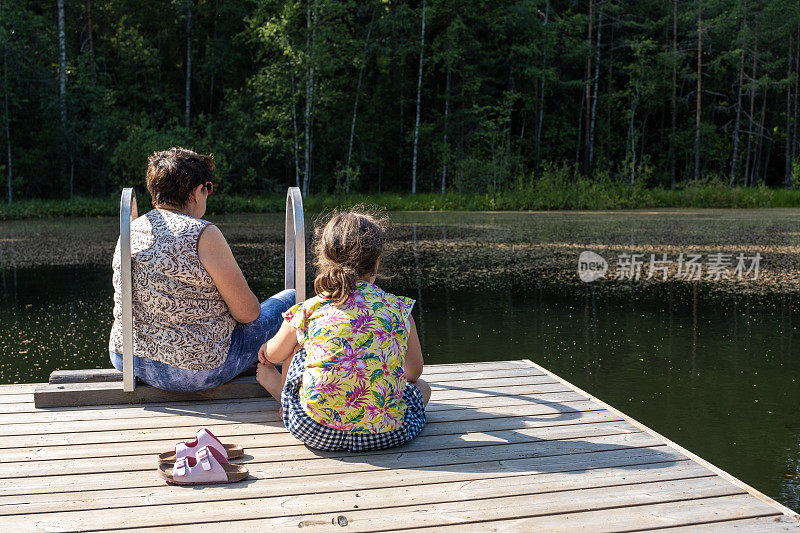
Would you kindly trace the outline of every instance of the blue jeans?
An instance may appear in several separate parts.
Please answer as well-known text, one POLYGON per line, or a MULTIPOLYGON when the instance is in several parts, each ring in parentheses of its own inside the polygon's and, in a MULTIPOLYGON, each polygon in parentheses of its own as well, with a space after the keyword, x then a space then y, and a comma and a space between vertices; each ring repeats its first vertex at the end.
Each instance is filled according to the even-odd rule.
MULTIPOLYGON (((134 356, 134 375, 144 382, 159 389, 180 392, 194 392, 213 388, 231 380, 256 363, 260 346, 276 334, 283 322, 282 313, 295 304, 295 290, 287 289, 269 298, 261 304, 261 313, 255 321, 246 324, 238 323, 232 332, 230 348, 225 361, 220 367, 208 370, 188 370, 150 359, 134 356)), ((110 357, 113 367, 122 372, 123 364, 122 354, 110 352, 110 357)))

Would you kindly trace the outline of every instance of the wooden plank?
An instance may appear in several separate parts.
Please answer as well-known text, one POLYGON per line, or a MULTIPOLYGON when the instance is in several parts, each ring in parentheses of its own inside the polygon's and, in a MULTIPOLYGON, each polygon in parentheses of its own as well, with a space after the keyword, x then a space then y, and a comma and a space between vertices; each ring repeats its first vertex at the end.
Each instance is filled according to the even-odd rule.
MULTIPOLYGON (((3 458, 9 461, 44 460, 51 458, 88 457, 118 455, 129 448, 131 444, 153 442, 157 450, 144 453, 154 453, 171 449, 178 441, 192 435, 181 435, 174 427, 161 429, 118 432, 97 432, 89 435, 79 434, 67 434, 68 440, 48 440, 41 446, 30 446, 24 437, 3 438, 0 447, 8 441, 16 447, 0 450, 3 458), (74 448, 74 455, 68 452, 74 448)), ((254 439, 259 447, 271 447, 298 443, 279 424, 269 425, 255 423, 207 427, 223 441, 254 447, 247 443, 254 439)), ((468 421, 470 428, 494 427, 500 429, 506 426, 544 427, 566 425, 585 425, 597 422, 618 421, 618 416, 599 410, 585 412, 580 419, 562 419, 557 416, 537 416, 538 420, 530 421, 523 417, 512 417, 476 419, 468 421)), ((423 435, 444 434, 464 434, 464 420, 452 420, 448 418, 428 422, 423 435)))
MULTIPOLYGON (((545 375, 541 372, 520 360, 509 365, 505 362, 489 363, 481 363, 461 366, 457 365, 436 365, 425 367, 424 377, 433 376, 448 379, 454 375, 460 375, 469 376, 469 379, 480 379, 484 377, 489 377, 523 375, 545 375)), ((122 373, 112 367, 103 369, 59 370, 52 372, 49 378, 49 384, 100 382, 122 382, 122 373)), ((255 375, 255 366, 245 371, 242 375, 247 376, 255 375)), ((33 386, 28 390, 23 392, 33 392, 33 386)))
POLYGON ((0 395, 15 394, 24 394, 31 393, 34 391, 36 384, 34 383, 30 383, 26 384, 4 384, 0 385, 0 395))
MULTIPOLYGON (((207 415, 216 415, 279 409, 277 403, 270 398, 223 400, 200 402, 184 402, 149 404, 145 406, 120 406, 54 408, 17 413, 0 413, 0 425, 24 424, 63 421, 122 419, 120 418, 146 418, 168 416, 172 417, 200 413, 207 415)), ((426 412, 455 409, 467 409, 479 406, 500 406, 523 405, 531 403, 555 403, 568 404, 578 401, 586 401, 585 397, 574 392, 570 392, 489 397, 481 395, 445 402, 433 401, 426 407, 426 412)))
POLYGON ((57 370, 51 373, 48 381, 50 384, 73 383, 100 382, 122 382, 122 373, 114 368, 105 368, 103 369, 65 370, 57 370))
POLYGON ((514 368, 518 369, 522 369, 526 367, 530 368, 530 365, 525 358, 520 360, 495 361, 489 362, 457 363, 450 363, 426 365, 424 371, 424 375, 429 376, 440 373, 463 372, 479 371, 514 368))
POLYGON ((754 531, 763 532, 785 532, 789 531, 794 532, 800 531, 800 522, 785 515, 781 515, 729 520, 675 527, 654 529, 649 531, 664 533, 688 533, 692 532, 701 533, 715 533, 750 532, 754 531))
MULTIPOLYGON (((95 410, 110 413, 109 418, 116 416, 112 410, 116 410, 116 413, 139 410, 149 410, 154 407, 189 406, 197 406, 229 403, 234 405, 239 403, 272 400, 268 397, 211 400, 197 399, 180 402, 153 402, 142 405, 130 404, 119 404, 88 406, 73 406, 36 408, 33 402, 33 397, 31 393, 29 402, 12 404, 0 404, 0 424, 3 424, 3 414, 28 413, 55 413, 88 412, 95 410)), ((493 395, 499 398, 513 398, 529 396, 533 394, 545 395, 542 391, 549 387, 553 390, 560 391, 564 394, 578 395, 574 391, 565 387, 558 382, 551 385, 537 385, 532 388, 524 386, 502 387, 503 394, 493 395)), ((475 390, 467 389, 452 391, 442 391, 436 394, 438 399, 455 399, 476 396, 492 397, 483 387, 475 390)))
MULTIPOLYGON (((534 443, 582 437, 591 437, 639 432, 637 428, 626 422, 608 421, 589 424, 576 424, 478 432, 436 435, 421 435, 402 447, 402 452, 419 452, 433 450, 451 450, 480 446, 534 443)), ((154 454, 141 454, 124 456, 125 460, 120 462, 122 455, 115 453, 114 447, 109 447, 105 456, 97 457, 57 459, 30 461, 12 461, 0 463, 0 479, 28 477, 65 475, 77 472, 112 472, 140 470, 144 471, 152 469, 157 462, 154 454)), ((341 457, 361 458, 384 454, 383 450, 357 453, 325 452, 312 450, 303 445, 285 446, 260 446, 249 438, 247 452, 256 461, 262 462, 341 457)))
POLYGON ((19 404, 23 403, 32 404, 34 400, 33 394, 25 392, 26 393, 11 393, 0 395, 0 404, 19 404))
MULTIPOLYGON (((506 373, 515 369, 523 372, 527 375, 545 375, 540 371, 532 367, 522 359, 513 361, 506 361, 454 364, 429 365, 425 367, 423 378, 438 380, 447 379, 453 375, 463 376, 469 379, 483 379, 478 375, 489 372, 485 377, 490 377, 492 373, 506 373)), ((33 394, 38 384, 30 383, 28 384, 16 384, 0 385, 0 413, 35 411, 33 394), (8 399, 5 404, 2 396, 11 394, 31 395, 8 399)), ((57 371, 52 373, 59 377, 62 373, 79 372, 97 372, 102 374, 121 375, 118 371, 111 369, 95 369, 80 371, 57 371)), ((125 407, 131 404, 106 404, 118 407, 125 407)), ((190 401, 204 401, 206 400, 195 398, 190 401)), ((59 406, 59 408, 70 408, 69 406, 59 406)), ((55 380, 64 381, 57 376, 55 380)), ((166 403, 164 402, 150 402, 154 403, 166 403)), ((81 406, 74 406, 72 408, 78 408, 81 406)))
POLYGON ((483 380, 479 380, 463 379, 453 379, 445 381, 434 381, 428 382, 434 391, 439 390, 456 390, 461 388, 478 389, 482 388, 490 391, 496 387, 502 387, 518 385, 527 385, 554 384, 559 383, 550 376, 515 376, 511 377, 490 378, 483 380))
MULTIPOLYGON (((720 500, 743 495, 741 490, 717 476, 669 481, 659 481, 529 494, 521 486, 517 495, 505 496, 484 495, 473 499, 468 496, 462 501, 448 501, 414 505, 415 499, 422 490, 408 492, 394 489, 406 499, 411 498, 411 504, 403 505, 405 499, 397 498, 391 500, 397 505, 390 510, 351 508, 345 511, 313 513, 314 507, 293 515, 280 514, 281 508, 294 509, 292 503, 301 497, 284 498, 275 510, 269 499, 240 501, 232 510, 222 506, 191 506, 193 513, 176 515, 173 509, 167 509, 158 525, 173 525, 175 531, 197 530, 197 524, 202 522, 204 531, 223 531, 234 527, 238 531, 286 530, 300 528, 311 531, 328 530, 333 525, 346 525, 348 531, 374 531, 392 529, 398 526, 431 527, 458 524, 470 524, 474 521, 506 520, 527 515, 543 515, 550 527, 518 528, 522 531, 576 531, 575 525, 586 530, 588 525, 583 518, 592 510, 613 509, 620 522, 624 521, 630 510, 648 504, 671 502, 720 500), (238 518, 228 518, 222 513, 239 511, 238 518), (225 524, 222 520, 236 520, 235 524, 225 524), (181 521, 192 522, 192 525, 182 525, 181 521)), ((761 502, 751 499, 747 502, 736 499, 751 512, 775 512, 761 502)), ((46 515, 48 527, 69 529, 80 524, 49 519, 54 518, 46 515)), ((604 523, 597 523, 595 531, 609 530, 604 523)), ((126 522, 126 526, 137 527, 136 522, 126 522)), ((726 513, 737 514, 733 509, 725 509, 726 513)))
MULTIPOLYGON (((219 416, 187 415, 151 419, 145 418, 121 419, 114 421, 92 421, 92 428, 85 427, 85 422, 78 421, 59 423, 54 422, 35 425, 31 424, 7 426, 0 426, 0 430, 14 435, 0 436, 0 447, 13 448, 96 443, 97 444, 130 440, 136 441, 145 436, 177 440, 190 438, 204 424, 223 434, 236 434, 235 427, 249 424, 263 424, 262 433, 272 433, 284 431, 276 409, 265 409, 260 411, 225 414, 219 416), (58 432, 46 430, 50 425, 62 431, 58 432), (230 426, 235 430, 223 429, 230 426), (41 432, 35 434, 34 429, 41 432)), ((475 406, 441 404, 437 403, 429 404, 426 410, 429 423, 444 420, 474 420, 493 417, 498 413, 506 412, 498 402, 503 398, 485 398, 486 406, 478 398, 473 400, 475 406)), ((577 420, 582 412, 589 410, 599 410, 594 404, 582 399, 568 402, 543 403, 540 410, 532 411, 519 410, 520 414, 526 412, 550 419, 577 420)), ((527 402, 508 406, 510 408, 538 405, 527 402)))
MULTIPOLYGON (((472 531, 535 531, 589 533, 650 530, 658 528, 670 528, 666 531, 673 531, 672 526, 687 526, 687 530, 693 531, 696 524, 717 520, 732 520, 756 517, 771 517, 782 516, 779 512, 748 494, 672 501, 652 504, 583 511, 562 514, 533 516, 487 522, 469 522, 467 530, 472 531)), ((444 532, 457 532, 465 530, 465 522, 457 524, 437 526, 436 530, 444 532)), ((237 531, 247 531, 242 523, 236 523, 237 531)), ((405 529, 412 532, 430 531, 426 529, 405 529)), ((211 532, 216 528, 203 526, 211 532)))
MULTIPOLYGON (((87 444, 66 444, 55 436, 48 446, 30 446, 24 436, 10 442, 21 447, 6 447, 7 439, 0 439, 0 462, 21 461, 38 461, 58 459, 156 454, 172 448, 180 440, 179 433, 173 428, 165 428, 158 432, 126 432, 122 434, 115 433, 111 436, 115 441, 101 445, 95 442, 87 444)), ((579 418, 565 418, 551 412, 548 416, 535 406, 515 406, 507 409, 493 409, 491 413, 480 412, 474 415, 466 410, 435 413, 439 416, 429 418, 423 435, 463 434, 466 427, 473 432, 567 425, 590 424, 598 422, 620 421, 619 417, 604 410, 592 410, 581 412, 579 418)), ((299 445, 298 441, 281 427, 258 424, 231 424, 220 426, 208 426, 214 434, 225 442, 232 442, 245 447, 269 447, 299 445)), ((187 429, 186 441, 192 436, 187 429)))
MULTIPOLYGON (((362 513, 383 514, 383 520, 398 523, 403 512, 396 514, 394 507, 400 502, 405 507, 437 509, 442 505, 469 505, 470 501, 503 498, 516 501, 527 496, 527 500, 535 505, 536 499, 558 492, 562 502, 566 492, 574 501, 577 491, 599 492, 603 489, 616 490, 627 486, 634 494, 644 484, 655 485, 661 490, 675 489, 681 482, 698 491, 720 493, 716 482, 700 476, 714 476, 706 470, 689 462, 680 462, 661 469, 626 472, 623 477, 619 471, 601 473, 585 472, 568 476, 547 474, 494 478, 480 480, 444 482, 429 480, 423 485, 400 485, 391 487, 320 493, 241 498, 228 505, 208 505, 209 500, 191 503, 182 500, 169 504, 150 496, 147 511, 143 513, 141 507, 120 508, 114 503, 113 519, 115 524, 124 524, 128 527, 155 527, 173 524, 177 516, 172 505, 180 505, 179 520, 207 522, 227 522, 249 517, 280 518, 285 515, 309 515, 323 513, 343 513, 349 517, 354 510, 370 507, 362 513)), ((99 529, 109 526, 108 509, 50 512, 46 518, 50 527, 71 530, 99 529)), ((362 530, 360 518, 352 522, 356 530, 362 530)), ((229 489, 229 495, 238 492, 229 489)))
POLYGON ((645 449, 598 452, 565 457, 561 456, 488 462, 472 465, 451 465, 445 469, 437 467, 399 468, 388 475, 383 471, 362 472, 358 475, 335 475, 308 477, 301 476, 282 478, 279 483, 270 478, 253 478, 246 483, 234 487, 222 485, 207 486, 201 491, 181 491, 162 483, 144 489, 140 487, 118 487, 96 490, 92 487, 88 490, 7 496, 0 498, 0 515, 21 514, 69 510, 144 506, 155 500, 163 504, 175 504, 183 502, 217 501, 307 494, 312 486, 314 494, 427 484, 434 478, 436 482, 465 482, 517 476, 537 476, 533 482, 544 483, 554 480, 570 481, 579 477, 630 480, 630 476, 647 472, 662 472, 666 477, 677 468, 692 469, 703 468, 664 446, 667 457, 658 450, 645 449))
MULTIPOLYGON (((568 456, 573 458, 577 455, 586 453, 623 450, 631 452, 648 447, 665 460, 672 458, 673 454, 662 454, 659 450, 660 442, 643 433, 626 433, 615 435, 526 443, 466 447, 452 450, 409 451, 404 447, 387 450, 382 454, 366 455, 344 453, 337 457, 322 457, 311 459, 260 463, 256 461, 247 462, 252 477, 274 479, 288 477, 319 475, 337 475, 377 471, 385 472, 405 468, 437 467, 441 469, 449 469, 456 465, 467 465, 480 471, 480 465, 489 462, 528 458, 540 458, 554 456, 568 456)), ((111 476, 105 473, 86 473, 76 472, 59 476, 24 477, 14 478, 13 483, 0 483, 0 496, 57 492, 79 491, 91 486, 94 490, 123 487, 147 487, 161 484, 155 477, 155 463, 151 468, 152 475, 143 475, 141 471, 125 470, 111 476)))
MULTIPOLYGON (((480 387, 469 387, 463 386, 455 390, 442 390, 436 393, 436 398, 440 400, 447 400, 473 396, 475 395, 505 397, 520 395, 526 395, 550 392, 575 392, 561 383, 546 383, 539 385, 519 385, 491 386, 484 384, 480 387)), ((24 405, 23 412, 41 412, 67 410, 77 410, 88 407, 103 408, 126 408, 133 404, 100 404, 89 406, 59 406, 35 408, 33 401, 33 395, 30 395, 24 405)), ((178 401, 148 402, 147 405, 163 405, 173 403, 198 403, 214 401, 214 398, 199 398, 195 397, 178 401)), ((247 398, 231 398, 232 401, 242 400, 247 398)), ((250 399, 269 398, 265 395, 250 399)), ((0 409, 3 409, 2 397, 0 397, 0 409)), ((14 412, 17 412, 18 406, 14 405, 14 412)), ((216 401, 224 401, 228 398, 221 398, 216 401)))
MULTIPOLYGON (((56 422, 38 422, 34 421, 28 424, 13 424, 0 426, 0 436, 62 433, 69 432, 161 427, 169 422, 155 418, 149 419, 116 419, 88 422, 78 421, 56 422)), ((431 401, 432 405, 447 400, 446 396, 463 396, 467 394, 472 397, 485 395, 486 390, 482 389, 483 385, 475 388, 462 388, 457 390, 440 392, 435 390, 431 401)), ((221 417, 206 416, 189 413, 184 415, 178 423, 185 425, 206 424, 221 417)), ((563 388, 562 384, 529 385, 526 391, 528 400, 534 389, 546 389, 540 392, 548 392, 553 389, 560 392, 563 388)), ((225 417, 228 423, 243 422, 252 422, 253 418, 248 418, 247 412, 234 417, 225 417)), ((270 399, 270 405, 264 407, 273 410, 277 410, 277 403, 270 399)), ((519 378, 498 378, 497 382, 504 382, 508 379, 516 380, 519 378)), ((492 394, 489 396, 503 396, 500 394, 492 394)), ((101 383, 95 385, 106 385, 101 383)))
MULTIPOLYGON (((443 416, 449 419, 471 420, 490 417, 497 413, 507 413, 508 409, 519 408, 519 413, 543 414, 564 413, 564 418, 577 417, 575 413, 587 410, 600 410, 595 405, 577 394, 570 392, 526 397, 527 401, 512 397, 507 400, 503 397, 477 397, 459 400, 458 404, 431 401, 426 408, 429 422, 439 420, 441 412, 458 411, 443 416), (527 406, 535 407, 540 405, 549 410, 526 411, 527 406)), ((114 431, 134 431, 140 436, 141 425, 147 423, 151 418, 143 417, 116 417, 118 421, 127 420, 131 421, 132 430, 125 430, 104 428, 87 431, 85 427, 73 420, 64 421, 73 423, 75 432, 60 432, 46 431, 36 434, 30 424, 40 424, 39 428, 47 428, 48 424, 31 422, 16 431, 8 431, 19 435, 0 436, 0 447, 8 448, 72 444, 95 442, 99 443, 135 439, 129 434, 120 433, 120 439, 109 439, 104 437, 99 440, 92 438, 99 433, 106 435, 114 431)), ((172 424, 160 424, 170 429, 184 427, 186 416, 206 416, 214 420, 212 424, 220 430, 219 425, 239 425, 255 422, 280 422, 276 406, 260 402, 241 405, 241 411, 215 410, 223 406, 215 403, 196 406, 196 411, 168 410, 164 416, 171 418, 172 424), (254 413, 260 413, 263 418, 245 419, 254 413)), ((182 430, 179 438, 188 438, 195 432, 193 423, 188 425, 190 429, 182 430)), ((58 420, 50 420, 47 412, 48 418, 45 422, 54 423, 58 420)), ((101 424, 93 419, 92 424, 101 424)), ((170 438, 176 438, 172 431, 170 438)), ((17 423, 8 427, 18 427, 17 423)))
POLYGON ((720 476, 751 494, 761 501, 767 503, 784 514, 800 521, 800 514, 779 503, 725 471, 674 442, 622 412, 579 388, 560 377, 531 361, 531 365, 588 398, 610 411, 615 413, 632 424, 647 432, 692 459, 705 466, 720 476))
POLYGON ((133 392, 123 392, 120 383, 111 382, 85 383, 39 384, 34 393, 34 400, 36 407, 50 407, 115 404, 131 404, 174 401, 189 401, 195 399, 217 399, 262 397, 267 395, 266 391, 250 376, 236 378, 232 381, 209 390, 192 393, 181 393, 161 390, 144 384, 138 385, 133 392))
MULTIPOLYGON (((117 382, 41 384, 34 391, 34 400, 37 408, 88 405, 131 404, 209 399, 247 398, 268 396, 267 392, 256 382, 254 376, 242 376, 213 389, 192 393, 180 393, 162 390, 146 385, 140 385, 132 392, 124 393, 117 382)), ((453 380, 446 383, 431 383, 432 389, 454 391, 463 388, 476 388, 476 384, 495 387, 522 385, 545 385, 557 386, 555 380, 548 376, 535 375, 481 380, 453 380)))

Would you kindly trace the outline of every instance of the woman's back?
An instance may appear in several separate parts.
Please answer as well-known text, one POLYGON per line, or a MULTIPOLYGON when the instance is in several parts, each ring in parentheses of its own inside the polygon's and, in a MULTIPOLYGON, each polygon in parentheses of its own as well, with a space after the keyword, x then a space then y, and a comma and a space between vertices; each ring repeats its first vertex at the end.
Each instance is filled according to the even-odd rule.
MULTIPOLYGON (((184 214, 162 209, 155 209, 131 223, 131 238, 134 333, 134 354, 182 368, 194 370, 206 370, 219 367, 225 359, 230 346, 232 332, 236 324, 213 280, 200 261, 197 250, 198 240, 209 222, 184 214)), ((120 252, 118 243, 113 260, 113 282, 115 290, 114 321, 110 341, 110 351, 122 353, 120 262, 120 252)))

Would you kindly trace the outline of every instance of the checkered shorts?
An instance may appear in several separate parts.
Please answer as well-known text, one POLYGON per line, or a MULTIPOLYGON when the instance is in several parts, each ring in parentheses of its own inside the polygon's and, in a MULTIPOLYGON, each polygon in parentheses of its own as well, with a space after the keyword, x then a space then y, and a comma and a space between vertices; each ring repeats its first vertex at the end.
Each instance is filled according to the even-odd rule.
POLYGON ((283 421, 290 434, 311 448, 330 451, 340 451, 344 450, 355 452, 388 448, 403 444, 414 438, 422 429, 426 420, 423 397, 416 385, 408 382, 403 394, 407 407, 402 426, 395 430, 383 433, 357 433, 330 428, 314 420, 304 411, 299 396, 305 364, 305 353, 302 349, 294 356, 287 374, 287 379, 282 392, 281 399, 283 410, 283 421))

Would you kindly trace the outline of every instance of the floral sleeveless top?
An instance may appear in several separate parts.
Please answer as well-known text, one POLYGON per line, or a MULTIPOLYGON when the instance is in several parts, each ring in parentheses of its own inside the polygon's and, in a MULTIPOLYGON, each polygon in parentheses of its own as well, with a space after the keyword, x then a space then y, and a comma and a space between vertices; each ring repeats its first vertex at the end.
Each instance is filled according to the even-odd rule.
POLYGON ((328 427, 360 433, 383 433, 397 429, 402 425, 406 407, 403 396, 406 383, 403 368, 407 346, 409 318, 415 300, 388 293, 371 283, 359 281, 354 292, 343 306, 335 306, 333 300, 315 297, 294 306, 284 313, 284 317, 297 331, 298 341, 305 347, 306 363, 300 397, 304 410, 314 420, 328 427))

